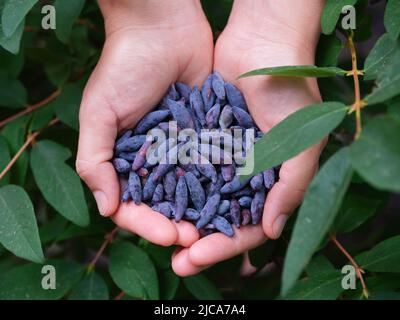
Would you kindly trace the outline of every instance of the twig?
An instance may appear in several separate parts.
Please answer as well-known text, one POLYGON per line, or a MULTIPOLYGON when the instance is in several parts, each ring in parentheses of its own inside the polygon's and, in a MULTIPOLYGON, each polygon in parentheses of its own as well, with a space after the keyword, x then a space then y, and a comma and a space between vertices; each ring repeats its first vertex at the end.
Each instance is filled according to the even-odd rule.
POLYGON ((126 294, 124 293, 126 292, 122 291, 113 299, 115 300, 119 300, 126 294))
POLYGON ((356 262, 354 259, 348 252, 341 244, 337 239, 335 234, 331 235, 330 234, 330 239, 347 258, 353 266, 355 268, 356 272, 357 275, 360 280, 363 290, 363 296, 368 299, 369 294, 368 290, 364 281, 363 275, 364 271, 356 262))
POLYGON ((28 136, 25 142, 7 165, 0 174, 0 180, 3 178, 16 162, 21 155, 26 149, 35 139, 40 133, 49 127, 59 122, 59 118, 54 118, 56 119, 51 120, 46 126, 39 130, 29 135, 28 136))
POLYGON ((108 245, 109 244, 113 241, 115 235, 119 228, 117 227, 110 232, 105 235, 105 239, 100 248, 97 252, 95 256, 92 261, 88 264, 87 268, 87 272, 90 273, 94 269, 97 262, 101 256, 108 245))
POLYGON ((60 88, 41 101, 33 105, 29 106, 25 109, 22 111, 11 116, 0 122, 0 128, 18 118, 22 116, 32 112, 52 101, 55 97, 56 98, 61 92, 60 88))

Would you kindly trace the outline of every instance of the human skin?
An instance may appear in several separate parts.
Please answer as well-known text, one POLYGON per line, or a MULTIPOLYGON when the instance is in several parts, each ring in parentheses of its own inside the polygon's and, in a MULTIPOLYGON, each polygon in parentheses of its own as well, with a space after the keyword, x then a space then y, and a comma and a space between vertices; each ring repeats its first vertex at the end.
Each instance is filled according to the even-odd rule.
MULTIPOLYGON (((279 0, 235 0, 228 24, 217 40, 214 56, 214 69, 220 72, 223 78, 236 84, 243 93, 250 111, 258 126, 266 132, 290 114, 303 107, 321 101, 316 79, 284 78, 261 76, 236 80, 239 75, 258 68, 286 65, 313 65, 316 47, 320 32, 320 17, 323 6, 323 0, 279 0)), ((279 237, 289 216, 301 202, 306 189, 317 170, 319 157, 325 140, 284 163, 280 171, 279 180, 267 195, 262 224, 255 226, 245 226, 235 230, 235 235, 232 239, 220 233, 212 234, 197 241, 190 247, 177 249, 172 258, 172 267, 177 275, 184 276, 195 274, 211 265, 244 252, 261 244, 269 238, 275 239, 279 237)))

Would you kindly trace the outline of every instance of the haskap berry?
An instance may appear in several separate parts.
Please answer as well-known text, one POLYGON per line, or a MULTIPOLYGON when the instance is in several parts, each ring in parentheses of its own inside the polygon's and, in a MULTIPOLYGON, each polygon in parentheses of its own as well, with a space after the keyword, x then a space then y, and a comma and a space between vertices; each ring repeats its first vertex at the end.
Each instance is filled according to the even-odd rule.
POLYGON ((254 142, 262 137, 262 133, 247 110, 245 99, 236 86, 223 80, 220 74, 216 72, 208 76, 201 89, 196 86, 192 89, 184 83, 173 84, 158 106, 139 121, 136 127, 126 131, 116 140, 112 162, 117 172, 127 183, 123 188, 121 201, 126 202, 132 199, 137 205, 142 202, 166 217, 179 221, 183 219, 192 223, 199 229, 202 236, 217 232, 221 232, 230 237, 234 236, 233 224, 239 229, 241 225, 258 224, 261 219, 267 193, 278 179, 279 168, 270 168, 246 181, 241 181, 236 169, 244 167, 244 156, 254 142), (253 136, 253 140, 247 140, 250 132, 253 136))

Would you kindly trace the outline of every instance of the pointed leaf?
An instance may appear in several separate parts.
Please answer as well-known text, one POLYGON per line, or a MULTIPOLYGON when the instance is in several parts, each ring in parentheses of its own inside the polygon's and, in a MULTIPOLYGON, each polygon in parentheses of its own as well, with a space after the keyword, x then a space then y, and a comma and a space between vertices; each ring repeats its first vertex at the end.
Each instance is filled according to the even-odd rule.
POLYGON ((85 4, 85 0, 76 0, 72 1, 68 0, 56 0, 54 4, 57 13, 62 13, 57 15, 57 26, 55 30, 55 34, 60 41, 64 43, 68 43, 70 37, 71 31, 76 19, 77 19, 85 4))
POLYGON ((159 275, 160 277, 160 298, 163 300, 172 300, 175 296, 179 286, 180 280, 178 276, 171 270, 173 269, 165 269, 167 270, 162 270, 159 275))
POLYGON ((324 7, 321 18, 321 22, 322 32, 327 35, 332 33, 335 29, 338 21, 341 14, 342 8, 347 5, 355 5, 358 0, 327 0, 324 7))
POLYGON ((218 300, 222 299, 221 294, 211 281, 206 278, 203 274, 197 274, 197 275, 185 277, 183 278, 183 282, 185 286, 189 291, 195 297, 199 300, 218 300))
POLYGON ((22 22, 29 11, 36 3, 39 0, 6 0, 3 10, 1 19, 3 31, 4 35, 9 38, 14 34, 21 22, 22 22))
POLYGON ((84 277, 77 285, 72 291, 69 297, 69 300, 108 300, 109 298, 108 288, 105 282, 102 277, 97 274, 97 273, 93 271, 84 277))
POLYGON ((63 88, 61 93, 52 104, 55 110, 57 117, 64 123, 76 130, 79 128, 78 119, 79 109, 81 101, 82 95, 82 89, 79 84, 73 83, 75 84, 66 84, 63 88))
POLYGON ((26 107, 27 103, 27 92, 25 88, 21 82, 17 79, 10 76, 4 73, 0 73, 0 106, 11 108, 21 108, 26 107))
POLYGON ((398 0, 388 0, 385 10, 384 19, 384 24, 386 29, 393 40, 397 40, 400 34, 400 1, 398 0))

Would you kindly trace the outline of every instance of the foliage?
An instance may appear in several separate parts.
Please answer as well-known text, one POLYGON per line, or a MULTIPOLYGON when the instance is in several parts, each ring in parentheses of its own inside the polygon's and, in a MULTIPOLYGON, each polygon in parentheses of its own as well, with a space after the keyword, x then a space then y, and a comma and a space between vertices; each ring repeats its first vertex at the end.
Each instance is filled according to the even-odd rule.
MULTIPOLYGON (((0 172, 0 253, 0 299, 112 299, 120 297, 138 299, 210 298, 321 299, 360 299, 368 296, 372 299, 399 298, 400 286, 399 276, 400 248, 399 198, 395 193, 400 191, 400 148, 397 140, 400 135, 400 25, 399 21, 400 1, 392 0, 369 3, 362 0, 326 1, 321 23, 322 31, 316 60, 318 66, 285 66, 252 70, 241 77, 259 76, 314 77, 318 79, 324 103, 306 107, 290 115, 254 145, 256 173, 291 158, 330 134, 329 142, 322 155, 322 166, 308 189, 303 203, 279 240, 271 241, 249 252, 250 262, 257 268, 253 276, 240 276, 240 258, 235 258, 208 269, 199 275, 181 279, 172 272, 170 261, 172 248, 159 247, 130 234, 115 230, 112 221, 100 218, 91 194, 80 181, 73 168, 77 145, 79 103, 88 77, 98 60, 104 40, 102 16, 94 1, 74 0, 55 0, 55 5, 63 14, 57 17, 59 27, 55 31, 41 29, 41 1, 0 0, 0 172), (357 27, 352 33, 341 29, 341 7, 349 4, 357 7, 357 27), (358 277, 356 290, 343 290, 341 268, 346 264, 355 264, 358 277), (57 290, 42 290, 42 265, 54 265, 57 270, 57 290), (385 18, 373 25, 367 12, 373 12, 385 18), (358 52, 356 48, 361 41, 369 49, 358 52), (377 38, 373 35, 383 27, 387 30, 377 38)), ((223 29, 232 4, 231 0, 211 1, 203 0, 203 6, 216 35, 223 29)))

